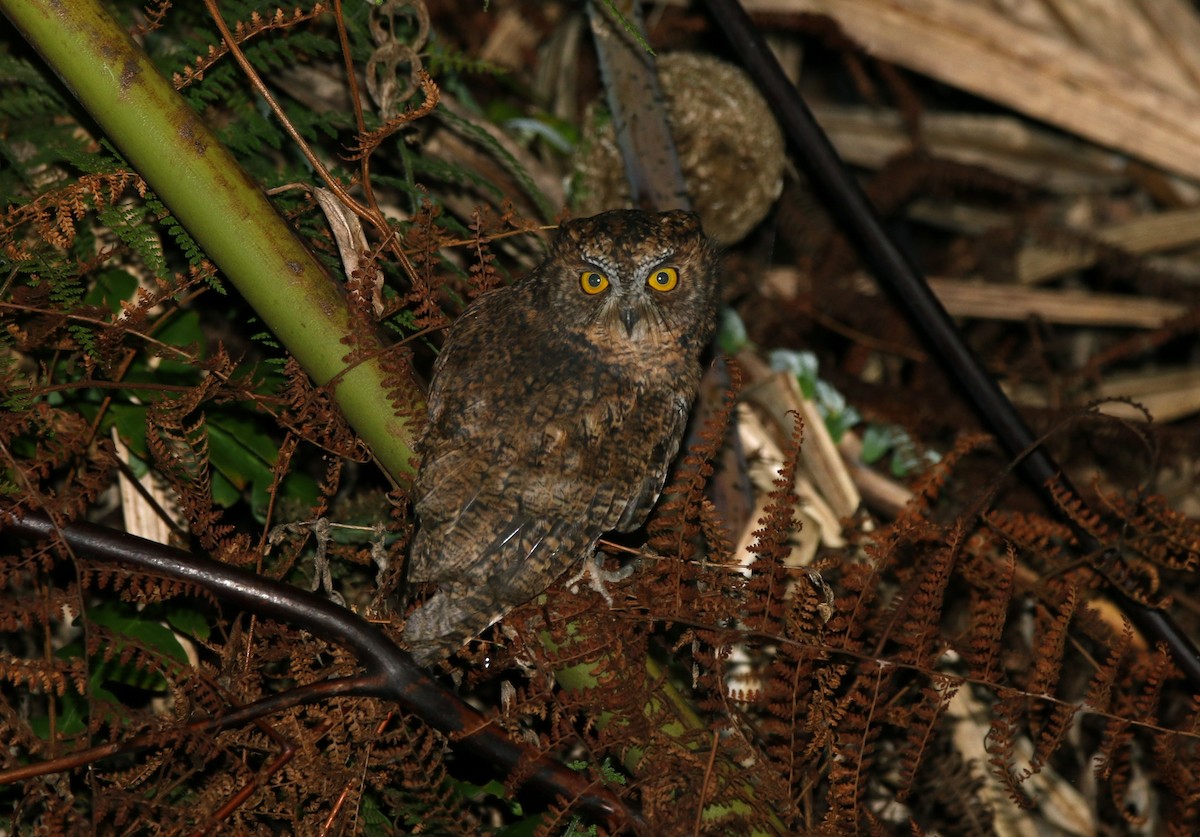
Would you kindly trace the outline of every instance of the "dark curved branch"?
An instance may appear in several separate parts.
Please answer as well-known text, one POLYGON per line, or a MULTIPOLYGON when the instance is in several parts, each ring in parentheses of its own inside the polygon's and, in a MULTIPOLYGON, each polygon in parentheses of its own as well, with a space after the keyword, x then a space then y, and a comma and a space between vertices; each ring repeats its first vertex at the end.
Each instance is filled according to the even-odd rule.
POLYGON ((279 696, 238 708, 217 718, 195 722, 225 728, 253 720, 279 708, 322 700, 335 693, 390 699, 452 739, 454 746, 509 773, 518 771, 525 776, 524 788, 549 798, 566 800, 579 813, 614 828, 628 827, 641 832, 645 825, 639 814, 615 796, 592 785, 583 775, 508 738, 496 726, 417 666, 414 660, 368 621, 320 596, 227 564, 93 524, 78 521, 58 526, 43 512, 24 511, 19 514, 0 512, 0 531, 40 540, 61 537, 72 550, 100 562, 124 564, 194 584, 224 601, 250 613, 303 628, 318 637, 353 651, 365 668, 363 675, 331 681, 295 692, 281 702, 279 696))
MULTIPOLYGON (((1051 510, 1059 511, 1050 487, 1056 483, 1064 494, 1078 498, 1078 494, 1053 458, 1038 443, 1018 412, 963 340, 956 326, 921 274, 889 237, 871 204, 756 29, 738 0, 706 0, 706 6, 775 112, 794 151, 794 158, 819 192, 867 267, 903 310, 913 326, 961 388, 984 423, 1017 462, 1018 470, 1051 510)), ((1200 688, 1200 653, 1166 612, 1134 601, 1110 584, 1131 622, 1144 633, 1167 644, 1176 663, 1196 690, 1200 688)), ((1100 556, 1107 548, 1068 518, 1064 518, 1077 538, 1081 553, 1100 556)))

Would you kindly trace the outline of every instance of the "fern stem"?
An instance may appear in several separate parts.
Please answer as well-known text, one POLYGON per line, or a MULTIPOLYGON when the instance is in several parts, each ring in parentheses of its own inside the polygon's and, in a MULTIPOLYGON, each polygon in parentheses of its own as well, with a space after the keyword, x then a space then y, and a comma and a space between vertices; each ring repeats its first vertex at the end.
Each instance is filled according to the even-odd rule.
MULTIPOLYGON (((97 0, 73 0, 69 4, 47 0, 0 0, 0 10, 13 22, 198 243, 319 386, 330 385, 340 409, 383 466, 399 482, 412 473, 411 430, 408 420, 386 405, 386 372, 378 358, 385 348, 382 339, 354 324, 346 301, 331 278, 215 135, 97 0), (367 359, 349 366, 346 360, 349 350, 367 359)), ((404 393, 410 414, 423 413, 418 393, 404 393)))

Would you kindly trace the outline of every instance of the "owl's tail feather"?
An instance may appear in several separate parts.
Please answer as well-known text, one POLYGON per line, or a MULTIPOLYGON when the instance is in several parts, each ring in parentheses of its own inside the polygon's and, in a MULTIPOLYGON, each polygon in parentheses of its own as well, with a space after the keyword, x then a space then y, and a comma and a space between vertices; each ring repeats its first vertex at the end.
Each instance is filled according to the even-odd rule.
MULTIPOLYGON (((486 605, 471 595, 452 595, 443 590, 437 593, 408 617, 403 633, 410 652, 419 665, 427 666, 449 656, 481 632, 479 616, 480 607, 494 606, 494 601, 488 601, 486 605)), ((486 625, 491 624, 503 616, 505 611, 500 611, 486 625)))
MULTIPOLYGON (((421 665, 425 665, 448 656, 513 609, 540 594, 581 558, 590 560, 600 530, 554 519, 521 514, 508 524, 497 528, 498 532, 479 557, 467 562, 467 570, 453 581, 442 578, 438 592, 408 617, 404 632, 410 651, 421 665)), ((414 544, 414 555, 424 548, 418 534, 418 542, 414 544)))

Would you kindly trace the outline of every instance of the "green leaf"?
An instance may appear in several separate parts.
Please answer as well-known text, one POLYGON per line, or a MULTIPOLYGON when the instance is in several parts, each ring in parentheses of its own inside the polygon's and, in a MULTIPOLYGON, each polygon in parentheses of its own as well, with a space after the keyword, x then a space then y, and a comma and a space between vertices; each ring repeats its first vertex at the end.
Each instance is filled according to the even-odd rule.
POLYGON ((776 349, 768 352, 768 363, 773 370, 792 374, 796 376, 803 395, 807 398, 813 399, 815 394, 818 368, 818 361, 815 354, 809 351, 798 351, 786 349, 776 349))
POLYGON ((202 349, 205 343, 199 315, 196 311, 185 311, 172 319, 164 326, 156 332, 155 337, 166 344, 181 348, 195 346, 202 349))
POLYGON ((493 797, 505 804, 514 815, 521 816, 523 812, 522 807, 518 801, 511 799, 503 783, 494 779, 485 784, 480 785, 464 780, 455 783, 460 794, 469 800, 483 796, 493 797))
MULTIPOLYGON (((120 602, 107 602, 89 609, 88 619, 97 624, 108 628, 115 633, 126 636, 149 648, 183 663, 188 662, 186 653, 172 630, 150 615, 152 611, 148 610, 140 612, 131 610, 131 605, 120 602)), ((123 681, 135 686, 139 683, 128 681, 123 681)))
POLYGON ((95 283, 85 296, 84 303, 94 305, 104 305, 114 314, 121 313, 121 302, 132 299, 138 285, 138 280, 126 271, 114 269, 103 271, 97 275, 95 283))
POLYGON ((867 426, 862 436, 862 450, 860 455, 862 460, 865 464, 873 464, 879 462, 888 452, 891 448, 893 443, 893 434, 890 429, 874 424, 867 426))
POLYGON ((254 478, 270 477, 270 470, 278 459, 278 444, 253 419, 230 413, 214 412, 209 414, 207 426, 210 437, 210 449, 214 464, 236 484, 244 487, 254 478), (220 456, 227 457, 223 467, 217 461, 220 456))
POLYGON ((183 635, 203 640, 207 639, 210 634, 210 617, 198 611, 173 605, 165 614, 166 621, 176 631, 183 635))
POLYGON ((242 492, 220 473, 215 471, 211 474, 211 491, 214 504, 224 508, 229 508, 236 504, 241 498, 242 492))
POLYGON ((855 408, 846 404, 844 396, 825 380, 816 380, 813 389, 815 402, 829 432, 835 443, 840 441, 845 432, 861 421, 861 416, 855 408))
POLYGON ((368 794, 363 796, 359 809, 359 815, 360 825, 366 835, 387 835, 395 833, 392 827, 391 817, 381 809, 379 803, 374 796, 368 794))
POLYGON ((738 313, 732 307, 723 307, 720 313, 717 336, 718 349, 727 356, 733 357, 750 344, 746 328, 738 313))
POLYGON ((915 443, 903 428, 893 425, 869 425, 863 434, 863 443, 862 460, 867 464, 876 464, 890 453, 889 473, 898 478, 904 478, 922 470, 941 459, 935 451, 919 452, 915 443))
MULTIPOLYGON (((269 503, 271 490, 275 480, 273 469, 278 459, 278 442, 268 434, 251 418, 230 413, 209 413, 207 424, 210 461, 215 471, 213 485, 214 499, 218 499, 218 487, 221 491, 220 501, 231 505, 248 489, 252 506, 256 513, 264 512, 269 503), (219 487, 217 477, 224 481, 219 487)), ((294 471, 285 476, 280 485, 280 494, 303 504, 312 504, 319 494, 319 485, 311 476, 302 472, 294 471)))
POLYGON ((108 407, 105 425, 105 429, 116 428, 121 439, 137 457, 143 460, 149 459, 146 444, 146 418, 148 410, 147 405, 115 402, 108 407))
MULTIPOLYGON (((86 728, 87 708, 87 698, 69 690, 59 699, 55 730, 56 734, 61 737, 71 737, 83 732, 86 728)), ((30 726, 36 736, 45 740, 50 740, 50 718, 45 716, 30 718, 30 726)))

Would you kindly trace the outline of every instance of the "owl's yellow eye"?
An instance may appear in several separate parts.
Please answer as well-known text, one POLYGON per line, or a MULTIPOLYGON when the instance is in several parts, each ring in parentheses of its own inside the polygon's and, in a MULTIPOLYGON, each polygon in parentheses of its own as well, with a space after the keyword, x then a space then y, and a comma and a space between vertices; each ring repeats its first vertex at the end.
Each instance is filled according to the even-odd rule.
POLYGON ((600 293, 607 289, 609 285, 609 281, 607 277, 602 274, 595 271, 584 271, 581 275, 581 286, 584 292, 591 295, 600 293))
POLYGON ((678 274, 676 269, 669 267, 657 269, 649 278, 648 283, 649 287, 657 291, 665 292, 673 290, 678 285, 678 274))

